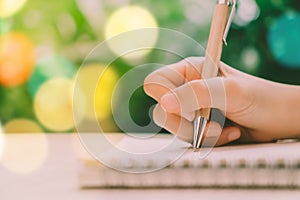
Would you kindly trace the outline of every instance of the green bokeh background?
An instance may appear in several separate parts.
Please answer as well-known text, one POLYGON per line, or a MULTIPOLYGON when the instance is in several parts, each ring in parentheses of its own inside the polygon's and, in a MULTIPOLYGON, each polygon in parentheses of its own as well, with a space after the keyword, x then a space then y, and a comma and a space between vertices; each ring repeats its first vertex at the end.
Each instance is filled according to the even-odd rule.
MULTIPOLYGON (((142 6, 152 13, 159 25, 159 27, 168 28, 184 33, 199 42, 205 44, 209 33, 210 17, 207 21, 204 26, 198 26, 189 20, 184 9, 188 6, 193 7, 193 4, 201 4, 206 5, 208 0, 199 1, 187 0, 166 0, 162 1, 144 0, 104 0, 97 2, 101 7, 101 12, 94 14, 99 10, 87 12, 83 12, 76 0, 47 1, 35 0, 29 0, 24 8, 17 13, 12 17, 0 20, 0 32, 1 34, 11 31, 16 31, 24 33, 36 44, 37 48, 51 51, 58 55, 62 55, 69 59, 77 69, 78 69, 89 52, 98 44, 105 39, 104 34, 105 23, 112 12, 121 7, 129 4, 142 6), (61 32, 61 25, 65 31, 61 32), (93 16, 99 17, 96 20, 93 16)), ((300 12, 300 5, 298 0, 256 0, 260 13, 258 17, 245 26, 232 25, 228 38, 228 46, 223 49, 222 61, 238 69, 254 75, 275 81, 291 84, 300 84, 300 66, 292 68, 285 66, 276 60, 269 49, 268 42, 268 32, 273 22, 281 15, 287 12, 300 12), (241 58, 241 53, 245 48, 250 48, 258 55, 259 61, 255 69, 246 68, 244 62, 241 58)), ((4 87, 0 86, 0 121, 4 124, 12 119, 21 118, 25 118, 32 119, 38 122, 34 114, 32 105, 33 97, 31 96, 26 84, 16 87, 4 87)), ((149 107, 155 103, 152 99, 146 96, 141 88, 133 94, 130 110, 133 118, 139 125, 145 125, 149 122, 148 111, 149 107)), ((121 75, 132 68, 133 66, 121 60, 116 63, 116 69, 119 75, 121 75)), ((206 12, 213 12, 213 8, 209 7, 206 12)), ((200 17, 205 13, 194 13, 200 17)), ((51 132, 49 129, 44 131, 51 132)), ((84 4, 85 0, 80 2, 84 4)), ((156 56, 154 54, 148 56, 156 56)))

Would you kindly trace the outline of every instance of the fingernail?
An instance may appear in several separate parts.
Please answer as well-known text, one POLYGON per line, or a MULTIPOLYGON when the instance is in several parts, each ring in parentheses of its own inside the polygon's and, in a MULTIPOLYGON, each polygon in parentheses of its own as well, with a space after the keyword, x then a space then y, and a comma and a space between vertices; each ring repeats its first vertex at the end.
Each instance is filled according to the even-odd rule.
POLYGON ((238 132, 231 132, 230 134, 229 132, 228 139, 229 141, 233 141, 239 138, 240 137, 240 133, 238 132))
POLYGON ((168 95, 164 95, 161 99, 161 104, 164 110, 165 108, 165 110, 170 112, 178 110, 179 106, 178 101, 175 95, 173 94, 166 94, 168 95))

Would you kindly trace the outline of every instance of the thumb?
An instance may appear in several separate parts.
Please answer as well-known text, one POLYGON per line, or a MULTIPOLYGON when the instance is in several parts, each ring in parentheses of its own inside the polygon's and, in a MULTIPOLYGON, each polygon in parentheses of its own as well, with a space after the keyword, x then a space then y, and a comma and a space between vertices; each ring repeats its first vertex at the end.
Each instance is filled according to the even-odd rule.
POLYGON ((224 84, 224 78, 220 77, 215 77, 215 78, 199 80, 195 80, 186 83, 172 90, 163 96, 162 97, 160 102, 162 106, 167 112, 174 113, 189 113, 200 109, 201 108, 217 108, 225 112, 226 104, 226 96, 224 84))

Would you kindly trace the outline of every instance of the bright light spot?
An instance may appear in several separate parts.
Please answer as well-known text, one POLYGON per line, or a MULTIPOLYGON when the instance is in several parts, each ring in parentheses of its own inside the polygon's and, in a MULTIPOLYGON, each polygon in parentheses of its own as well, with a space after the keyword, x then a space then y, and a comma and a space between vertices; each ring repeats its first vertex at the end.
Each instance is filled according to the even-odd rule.
POLYGON ((106 39, 108 39, 121 33, 133 30, 142 28, 157 27, 157 24, 154 18, 151 13, 150 13, 145 9, 141 7, 137 6, 126 6, 121 8, 114 12, 108 20, 105 33, 106 35, 106 39))
MULTIPOLYGON (((112 14, 108 20, 106 25, 105 32, 105 38, 110 39, 115 36, 125 32, 145 28, 152 28, 157 27, 157 23, 155 19, 150 12, 143 8, 138 6, 126 6, 119 9, 112 14)), ((158 34, 157 32, 150 31, 149 34, 143 35, 130 35, 129 37, 125 38, 121 41, 117 40, 108 40, 108 44, 111 49, 115 54, 120 56, 129 51, 139 49, 140 45, 144 46, 152 47, 156 42, 158 34)), ((148 49, 143 51, 136 51, 122 57, 127 60, 132 60, 144 57, 146 55, 150 52, 148 49)))
POLYGON ((255 1, 256 0, 241 0, 243 1, 239 1, 238 7, 234 18, 233 23, 234 23, 239 26, 244 26, 248 25, 251 22, 257 19, 260 13, 260 10, 258 6, 255 1))
POLYGON ((85 98, 85 101, 80 101, 85 103, 84 107, 85 107, 85 118, 90 119, 94 119, 96 115, 98 120, 102 120, 110 116, 111 116, 111 100, 114 87, 118 79, 118 76, 114 70, 110 67, 106 67, 105 65, 97 64, 91 64, 86 66, 81 67, 77 80, 77 85, 85 98))
POLYGON ((215 2, 213 1, 205 1, 193 0, 185 1, 187 0, 182 0, 182 4, 186 7, 185 10, 185 14, 188 20, 197 25, 201 27, 208 26, 211 22, 212 17, 213 13, 213 9, 215 5, 215 2))
POLYGON ((33 121, 26 119, 15 119, 11 121, 10 121, 4 125, 3 129, 4 133, 41 133, 43 132, 41 128, 40 128, 38 124, 37 124, 33 121))
POLYGON ((260 58, 258 53, 255 48, 251 47, 248 47, 244 49, 241 54, 241 59, 243 64, 243 68, 248 71, 250 72, 254 72, 258 67, 260 62, 260 58))
POLYGON ((100 120, 104 119, 110 115, 111 115, 111 100, 114 87, 118 79, 116 74, 111 68, 107 68, 103 73, 99 79, 98 85, 95 92, 95 106, 97 118, 100 120))
POLYGON ((27 0, 0 0, 0 18, 4 18, 12 16, 14 14, 20 10, 25 4, 27 0))
POLYGON ((9 86, 15 86, 20 85, 27 81, 33 69, 35 63, 35 59, 36 55, 33 43, 24 35, 20 33, 14 32, 12 33, 8 33, 0 36, 0 85, 9 86))
POLYGON ((2 159, 1 163, 4 167, 13 172, 20 174, 27 174, 34 171, 39 169, 42 165, 46 159, 48 154, 48 146, 47 139, 45 134, 6 134, 5 137, 6 141, 2 159))
POLYGON ((64 78, 53 78, 44 83, 39 89, 35 97, 34 102, 34 110, 37 117, 41 124, 45 126, 48 129, 54 131, 66 131, 72 129, 74 126, 72 106, 72 95, 73 83, 71 80, 64 78))

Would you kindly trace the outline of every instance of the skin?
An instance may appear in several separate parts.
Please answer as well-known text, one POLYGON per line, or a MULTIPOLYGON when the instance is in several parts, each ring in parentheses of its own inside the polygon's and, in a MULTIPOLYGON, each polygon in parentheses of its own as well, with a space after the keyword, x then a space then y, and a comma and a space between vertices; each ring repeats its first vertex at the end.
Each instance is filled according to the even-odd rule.
POLYGON ((198 57, 191 57, 174 64, 166 66, 155 71, 146 77, 144 84, 144 91, 158 102, 153 112, 153 117, 155 122, 162 127, 186 141, 191 142, 193 133, 193 122, 195 112, 201 108, 216 108, 222 111, 229 122, 222 128, 215 122, 210 122, 210 128, 206 130, 208 133, 221 132, 216 145, 223 145, 233 141, 246 143, 253 142, 271 142, 279 139, 296 138, 300 138, 300 86, 283 84, 270 81, 243 73, 223 63, 219 64, 220 77, 207 79, 203 79, 201 74, 204 58, 198 57))

